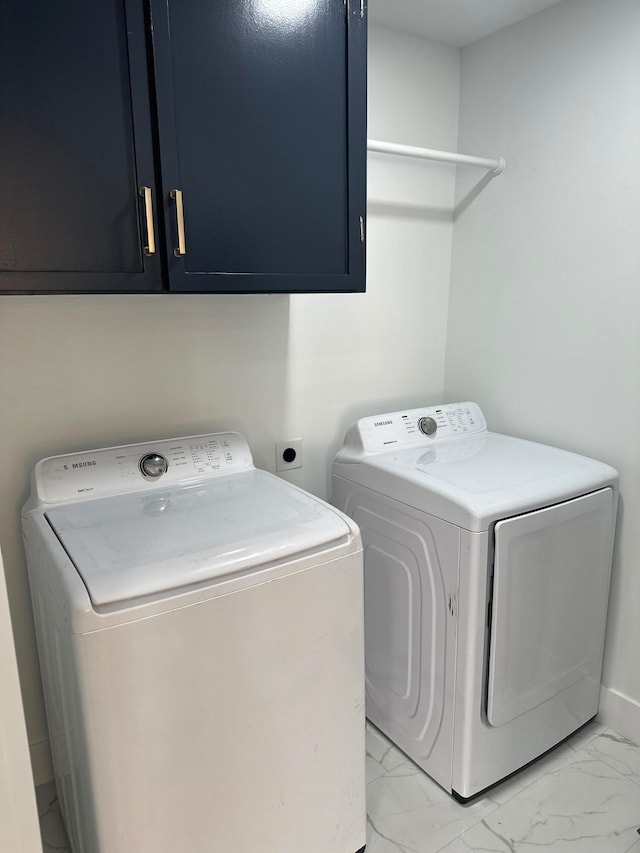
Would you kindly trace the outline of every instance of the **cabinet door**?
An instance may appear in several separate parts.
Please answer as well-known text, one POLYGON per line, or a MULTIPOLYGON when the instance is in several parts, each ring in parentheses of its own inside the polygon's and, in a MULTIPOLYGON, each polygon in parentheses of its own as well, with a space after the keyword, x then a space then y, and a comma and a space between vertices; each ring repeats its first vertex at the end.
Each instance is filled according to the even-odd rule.
POLYGON ((119 0, 0 0, 0 289, 7 291, 76 291, 141 290, 161 288, 159 253, 147 256, 143 248, 149 245, 141 186, 154 187, 154 179, 143 3, 119 0))
POLYGON ((366 148, 366 36, 365 4, 352 0, 151 0, 154 62, 171 290, 241 292, 364 291, 364 232, 366 148), (178 209, 170 191, 181 190, 184 216, 184 247, 178 245, 178 209))

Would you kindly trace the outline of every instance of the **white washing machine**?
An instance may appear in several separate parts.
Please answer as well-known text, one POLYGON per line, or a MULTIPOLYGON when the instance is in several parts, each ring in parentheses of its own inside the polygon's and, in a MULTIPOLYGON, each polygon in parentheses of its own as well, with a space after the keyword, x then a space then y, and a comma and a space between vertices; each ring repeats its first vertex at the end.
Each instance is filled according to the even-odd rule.
POLYGON ((57 789, 74 853, 323 853, 354 853, 365 849, 362 551, 358 528, 339 511, 269 473, 255 469, 247 442, 238 433, 221 433, 52 457, 37 463, 23 524, 57 789))
POLYGON ((469 402, 385 414, 360 420, 351 427, 333 465, 333 502, 359 524, 364 544, 365 598, 366 700, 368 718, 446 790, 465 801, 508 776, 563 740, 597 714, 619 476, 610 466, 563 450, 489 432, 479 406, 469 402))

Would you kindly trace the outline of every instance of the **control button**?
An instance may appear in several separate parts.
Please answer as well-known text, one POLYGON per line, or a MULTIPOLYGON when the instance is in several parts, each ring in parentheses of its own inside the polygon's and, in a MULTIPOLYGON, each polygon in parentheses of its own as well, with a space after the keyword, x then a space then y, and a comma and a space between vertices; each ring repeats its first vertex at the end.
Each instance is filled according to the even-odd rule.
POLYGON ((165 457, 159 454, 150 453, 145 455, 140 459, 139 466, 140 470, 144 478, 152 480, 161 477, 168 469, 168 463, 165 457))
POLYGON ((421 432, 427 436, 431 436, 435 434, 437 430, 437 423, 433 418, 429 417, 421 417, 418 422, 418 426, 421 432))

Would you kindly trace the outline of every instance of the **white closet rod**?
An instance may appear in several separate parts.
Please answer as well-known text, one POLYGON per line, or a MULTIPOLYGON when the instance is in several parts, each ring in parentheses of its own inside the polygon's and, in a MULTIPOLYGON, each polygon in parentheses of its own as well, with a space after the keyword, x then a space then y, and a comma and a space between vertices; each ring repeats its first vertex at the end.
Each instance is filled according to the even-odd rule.
POLYGON ((494 159, 461 154, 419 147, 367 139, 367 150, 375 152, 393 154, 457 164, 476 166, 492 170, 496 175, 502 172, 506 164, 503 157, 494 159))

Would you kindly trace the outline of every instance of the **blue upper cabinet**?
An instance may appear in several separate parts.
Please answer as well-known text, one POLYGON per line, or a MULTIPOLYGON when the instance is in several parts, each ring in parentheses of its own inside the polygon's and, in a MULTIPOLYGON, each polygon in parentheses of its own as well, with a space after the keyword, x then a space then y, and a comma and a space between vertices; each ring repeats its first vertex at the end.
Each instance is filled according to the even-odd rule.
POLYGON ((5 290, 60 291, 311 292, 363 291, 365 287, 366 126, 366 2, 361 0, 197 0, 63 0, 0 0, 0 288, 5 290))
POLYGON ((151 0, 154 66, 170 286, 172 290, 244 292, 364 291, 366 175, 366 6, 358 0, 184 0, 151 0))
MULTIPOLYGON (((145 202, 140 187, 154 188, 155 175, 146 55, 146 26, 143 5, 122 0, 0 0, 0 289, 7 291, 141 291, 162 288, 160 253, 145 254, 149 246, 145 202)), ((149 203, 153 209, 154 193, 147 192, 149 203)))

